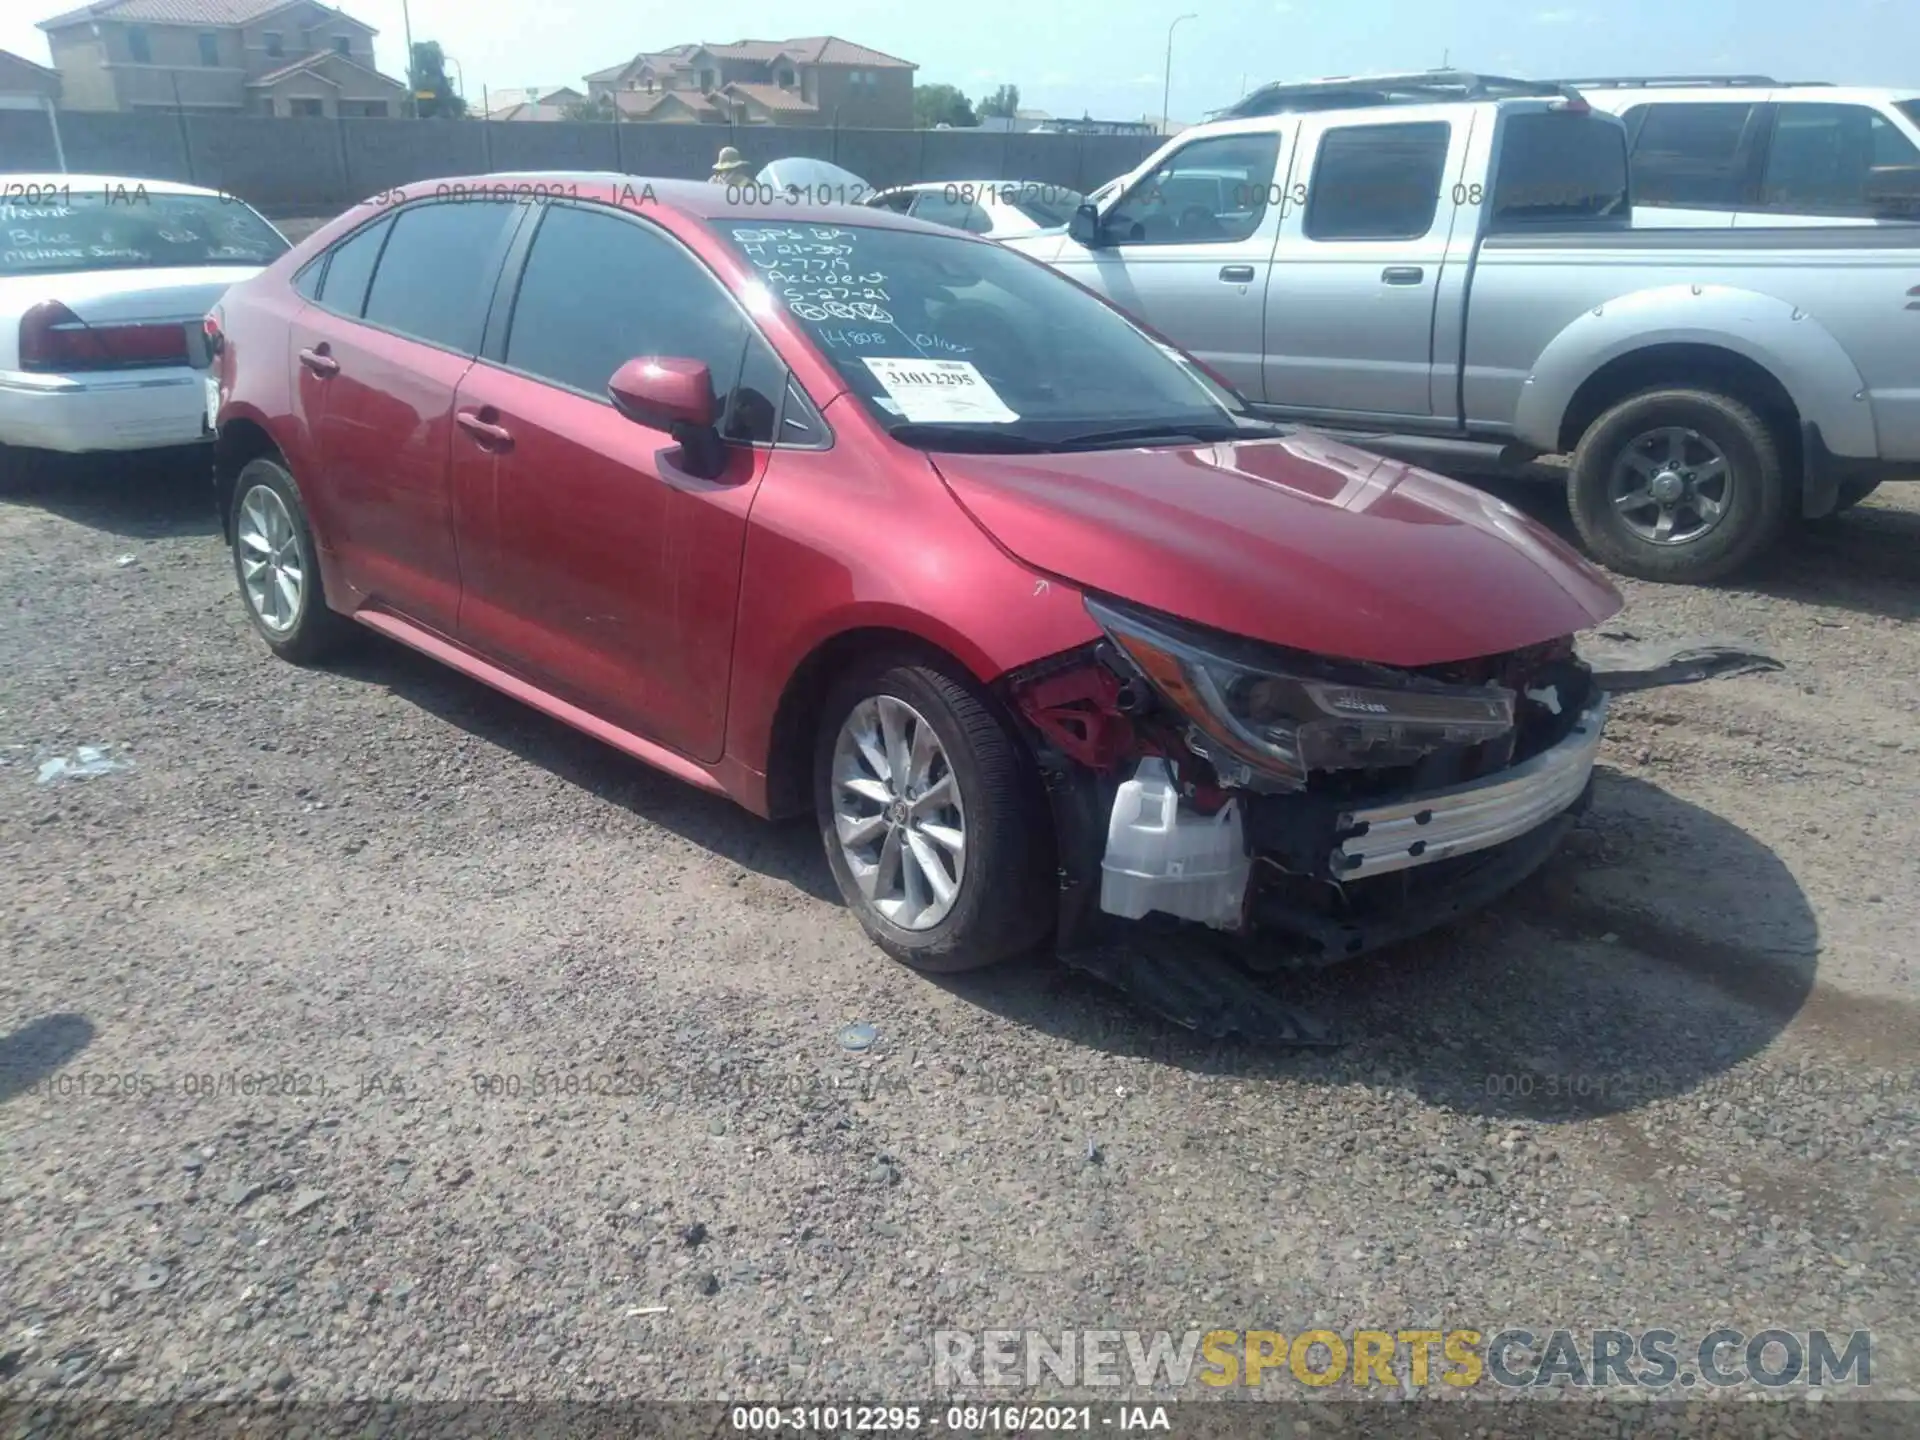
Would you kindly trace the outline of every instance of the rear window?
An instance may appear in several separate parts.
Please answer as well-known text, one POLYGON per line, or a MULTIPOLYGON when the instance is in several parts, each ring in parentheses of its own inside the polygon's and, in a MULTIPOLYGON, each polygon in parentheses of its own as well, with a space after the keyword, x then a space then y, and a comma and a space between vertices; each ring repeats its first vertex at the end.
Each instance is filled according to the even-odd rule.
POLYGON ((1509 115, 1503 127, 1491 216, 1492 225, 1557 224, 1630 215, 1625 129, 1617 121, 1577 112, 1545 111, 1509 115))
POLYGON ((266 265, 290 248, 288 242, 244 203, 207 196, 150 193, 141 185, 86 192, 47 183, 39 192, 0 202, 0 274, 15 275, 60 273, 91 270, 266 265))
MULTIPOLYGON (((1672 103, 1647 106, 1634 143, 1631 164, 1634 197, 1640 205, 1733 209, 1743 201, 1745 181, 1742 146, 1753 108, 1748 103, 1672 103)), ((1628 122, 1631 127, 1638 112, 1628 111, 1628 122)))
MULTIPOLYGON (((400 212, 380 256, 362 311, 366 322, 464 354, 478 350, 491 296, 519 208, 512 202, 449 201, 400 212)), ((331 303, 334 287, 331 275, 323 289, 323 301, 331 303)))

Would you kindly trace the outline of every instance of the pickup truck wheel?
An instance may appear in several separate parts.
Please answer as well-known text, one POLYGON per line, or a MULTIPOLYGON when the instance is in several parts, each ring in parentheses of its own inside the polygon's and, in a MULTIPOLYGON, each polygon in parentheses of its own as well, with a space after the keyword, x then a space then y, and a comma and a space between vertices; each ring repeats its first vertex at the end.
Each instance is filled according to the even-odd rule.
POLYGON ((1580 439, 1569 475, 1569 503, 1574 523, 1589 552, 1612 570, 1641 579, 1700 583, 1722 578, 1754 559, 1775 542, 1793 515, 1793 496, 1778 443, 1764 421, 1747 405, 1718 393, 1677 388, 1644 392, 1619 403, 1600 417, 1580 439))
POLYGON ((829 863, 845 901, 874 941, 892 957, 920 970, 946 974, 994 964, 1035 946, 1051 921, 1049 822, 1036 777, 1019 744, 970 683, 907 655, 871 661, 841 679, 824 705, 815 751, 815 805, 829 863))

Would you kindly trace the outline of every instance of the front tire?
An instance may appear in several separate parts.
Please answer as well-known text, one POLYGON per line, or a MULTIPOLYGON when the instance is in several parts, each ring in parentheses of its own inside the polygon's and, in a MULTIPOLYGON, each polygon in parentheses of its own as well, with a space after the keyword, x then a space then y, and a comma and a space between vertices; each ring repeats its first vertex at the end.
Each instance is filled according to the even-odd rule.
POLYGON ((1647 580, 1694 583, 1721 579, 1756 559, 1777 541, 1793 515, 1795 494, 1779 444, 1766 422, 1746 404, 1714 392, 1676 388, 1649 391, 1626 399, 1603 414, 1580 439, 1569 475, 1569 503, 1573 521, 1589 553, 1616 572, 1647 580))
POLYGON ((970 681, 911 656, 877 658, 849 673, 833 687, 823 708, 814 762, 816 812, 831 869, 846 902, 874 942, 895 959, 922 971, 947 974, 992 965, 1030 949, 1044 937, 1053 918, 1051 826, 1033 767, 1016 738, 970 681))
POLYGON ((247 462, 234 484, 230 522, 234 568, 245 608, 254 628, 278 657, 302 665, 315 663, 338 651, 355 632, 352 623, 328 607, 317 557, 317 547, 293 478, 277 457, 261 456, 247 462))

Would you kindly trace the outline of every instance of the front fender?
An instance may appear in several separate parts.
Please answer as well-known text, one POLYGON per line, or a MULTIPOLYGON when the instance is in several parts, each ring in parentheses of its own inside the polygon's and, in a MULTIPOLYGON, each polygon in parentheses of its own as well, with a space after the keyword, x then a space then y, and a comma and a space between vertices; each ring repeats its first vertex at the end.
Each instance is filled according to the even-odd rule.
POLYGON ((1814 317, 1779 298, 1729 285, 1676 284, 1626 294, 1582 313, 1545 346, 1522 389, 1514 426, 1520 439, 1547 452, 1559 451, 1562 425, 1575 396, 1588 379, 1613 360, 1656 346, 1679 344, 1707 346, 1731 352, 1762 366, 1782 384, 1804 421, 1818 426, 1827 446, 1837 455, 1867 457, 1877 454, 1877 437, 1865 382, 1847 352, 1814 317))

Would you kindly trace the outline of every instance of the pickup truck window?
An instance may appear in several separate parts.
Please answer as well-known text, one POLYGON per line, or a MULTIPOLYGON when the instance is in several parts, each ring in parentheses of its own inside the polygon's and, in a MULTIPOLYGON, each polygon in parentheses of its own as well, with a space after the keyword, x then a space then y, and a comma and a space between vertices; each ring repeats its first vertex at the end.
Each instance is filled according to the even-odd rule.
POLYGON ((1563 226, 1584 221, 1611 220, 1629 215, 1628 164, 1624 129, 1608 117, 1565 111, 1534 111, 1508 115, 1501 130, 1490 221, 1493 228, 1539 225, 1563 226))
POLYGON ((1310 185, 1304 233, 1312 241, 1421 239, 1429 232, 1436 214, 1451 129, 1445 121, 1353 126, 1328 130, 1321 142, 1310 185))
POLYGON ((1246 239, 1258 229, 1270 202, 1279 201, 1273 184, 1279 144, 1278 133, 1219 136, 1198 140, 1178 150, 1137 183, 1104 217, 1103 230, 1113 244, 1223 243, 1246 239))
POLYGON ((1643 204, 1733 210, 1743 203, 1741 144, 1754 106, 1746 102, 1661 104, 1633 108, 1623 117, 1637 136, 1632 156, 1632 178, 1635 201, 1643 204))
POLYGON ((1762 189, 1762 205, 1766 210, 1870 218, 1880 208, 1871 195, 1874 170, 1920 166, 1920 150, 1888 120, 1866 106, 1828 103, 1787 103, 1779 106, 1762 189))

